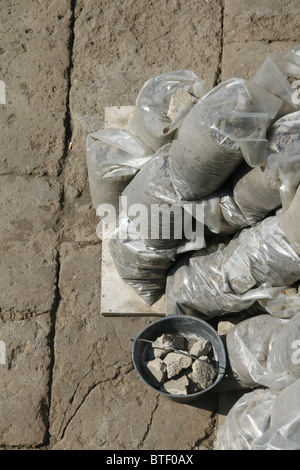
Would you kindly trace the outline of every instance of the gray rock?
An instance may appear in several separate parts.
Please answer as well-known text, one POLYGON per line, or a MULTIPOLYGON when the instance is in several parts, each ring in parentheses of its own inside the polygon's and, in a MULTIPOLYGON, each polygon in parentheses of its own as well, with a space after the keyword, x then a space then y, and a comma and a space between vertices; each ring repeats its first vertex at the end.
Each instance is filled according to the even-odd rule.
MULTIPOLYGON (((177 349, 182 350, 184 347, 184 341, 185 341, 184 337, 178 335, 164 334, 163 334, 155 340, 156 343, 161 344, 166 348, 168 348, 168 347, 177 349)), ((160 348, 154 344, 153 345, 154 357, 158 357, 163 358, 172 350, 170 349, 164 349, 160 348)))
POLYGON ((192 358, 186 355, 181 354, 174 352, 170 352, 164 359, 164 361, 167 366, 167 376, 168 378, 172 378, 177 375, 178 375, 185 369, 186 369, 192 365, 192 358))
POLYGON ((166 382, 160 390, 165 391, 173 395, 187 395, 187 388, 189 384, 189 380, 188 380, 187 376, 183 375, 183 376, 177 379, 174 379, 166 382))
POLYGON ((6 3, 1 13, 2 25, 0 35, 1 50, 0 51, 2 67, 0 79, 6 83, 7 93, 5 106, 1 106, 0 130, 1 140, 0 170, 2 174, 12 172, 27 174, 58 176, 60 169, 65 147, 65 124, 68 88, 68 81, 66 75, 69 58, 69 26, 71 11, 69 7, 69 1, 53 0, 50 5, 43 2, 37 2, 34 7, 30 3, 14 4, 10 1, 6 3))
POLYGON ((0 180, 0 210, 1 226, 0 230, 1 242, 0 253, 1 257, 0 276, 0 305, 3 310, 12 310, 20 312, 33 311, 37 314, 51 310, 55 297, 55 284, 57 264, 56 255, 57 234, 54 229, 59 215, 61 188, 58 182, 54 180, 48 181, 43 178, 29 176, 1 175, 0 180))
POLYGON ((217 374, 217 372, 215 368, 210 364, 205 361, 203 361, 195 360, 195 361, 192 366, 193 374, 192 376, 194 381, 200 385, 202 389, 205 389, 211 386, 214 382, 216 378, 217 374))
POLYGON ((0 335, 1 341, 5 346, 5 354, 1 361, 0 368, 1 377, 0 384, 0 445, 13 446, 36 446, 45 443, 47 431, 47 424, 44 418, 43 412, 49 405, 49 371, 51 356, 48 340, 50 331, 50 314, 44 314, 29 320, 0 322, 0 335))
POLYGON ((209 340, 203 339, 199 339, 201 340, 197 340, 192 346, 190 350, 190 354, 194 355, 198 357, 201 356, 205 356, 211 351, 212 347, 211 343, 209 340))
POLYGON ((158 386, 162 384, 166 380, 167 374, 167 367, 165 363, 159 358, 157 358, 153 360, 146 363, 147 373, 149 376, 150 381, 151 379, 151 384, 154 386, 158 386))

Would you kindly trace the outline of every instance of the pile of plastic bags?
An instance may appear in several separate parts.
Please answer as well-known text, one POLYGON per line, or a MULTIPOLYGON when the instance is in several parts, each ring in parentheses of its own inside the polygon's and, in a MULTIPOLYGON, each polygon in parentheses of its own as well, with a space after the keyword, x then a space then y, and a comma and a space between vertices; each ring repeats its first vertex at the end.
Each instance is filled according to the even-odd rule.
POLYGON ((300 47, 286 53, 272 53, 266 58, 253 80, 232 78, 209 90, 205 82, 190 71, 178 71, 160 75, 147 81, 137 96, 134 116, 128 130, 104 129, 87 137, 87 159, 91 196, 95 210, 104 205, 118 216, 110 241, 110 251, 120 276, 151 306, 164 294, 166 298, 166 315, 180 314, 195 315, 207 320, 249 311, 249 318, 242 321, 230 330, 226 337, 229 366, 239 387, 254 389, 243 396, 231 410, 217 436, 215 449, 300 449, 300 352, 300 275, 300 101, 295 96, 295 82, 300 76, 300 47))

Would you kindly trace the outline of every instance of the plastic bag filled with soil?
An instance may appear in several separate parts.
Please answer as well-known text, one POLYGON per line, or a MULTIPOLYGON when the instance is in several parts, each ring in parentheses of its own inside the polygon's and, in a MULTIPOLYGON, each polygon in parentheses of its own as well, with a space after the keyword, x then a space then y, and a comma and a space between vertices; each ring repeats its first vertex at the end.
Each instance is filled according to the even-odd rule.
POLYGON ((234 78, 223 82, 198 101, 185 118, 180 126, 177 138, 172 141, 170 152, 170 172, 171 180, 179 197, 184 200, 195 200, 210 194, 217 190, 223 184, 242 162, 244 157, 250 167, 265 164, 267 157, 267 144, 266 133, 271 121, 276 115, 281 104, 280 100, 254 84, 245 80, 234 78))
POLYGON ((170 180, 169 155, 170 143, 160 149, 134 178, 125 189, 121 198, 127 206, 123 209, 128 213, 129 208, 134 211, 138 209, 137 204, 142 204, 143 208, 139 212, 139 222, 145 228, 141 235, 147 245, 160 249, 166 249, 177 245, 179 252, 187 251, 187 246, 191 250, 201 249, 205 244, 205 235, 200 226, 202 222, 212 234, 231 235, 250 225, 235 202, 230 184, 226 184, 215 193, 199 200, 193 201, 184 201, 179 199, 170 180), (190 226, 190 233, 186 230, 190 226), (126 196, 126 201, 122 199, 126 196), (193 241, 198 238, 197 242, 193 241))
POLYGON ((266 433, 270 427, 271 411, 278 394, 268 389, 259 389, 244 394, 234 405, 230 410, 224 421, 217 432, 216 439, 214 445, 214 450, 251 450, 258 439, 266 433))
POLYGON ((279 117, 292 112, 300 108, 299 95, 297 91, 297 85, 293 85, 300 77, 300 56, 295 49, 287 52, 274 52, 269 54, 264 61, 254 77, 253 82, 281 99, 283 102, 278 115, 279 117))
POLYGON ((283 291, 285 287, 293 285, 300 277, 300 257, 286 237, 279 223, 278 218, 276 216, 267 218, 255 226, 243 229, 240 233, 227 244, 220 244, 193 254, 188 255, 178 261, 169 272, 166 291, 166 300, 167 314, 181 313, 209 317, 219 316, 229 312, 234 313, 247 309, 260 299, 271 299, 276 297, 283 291))
POLYGON ((140 227, 140 232, 141 236, 147 245, 160 249, 167 249, 175 246, 183 239, 183 210, 181 206, 177 201, 177 197, 169 176, 169 162, 168 153, 170 145, 166 145, 159 150, 135 177, 126 188, 122 195, 123 204, 127 205, 124 209, 129 217, 137 224, 137 220, 134 217, 134 212, 138 212, 138 220, 140 227))
POLYGON ((202 97, 208 90, 206 83, 193 72, 189 70, 184 70, 162 74, 145 82, 138 95, 136 101, 136 109, 130 126, 129 131, 154 152, 167 143, 171 142, 177 129, 180 125, 183 118, 198 99, 202 97), (169 112, 172 97, 176 94, 178 98, 177 110, 171 116, 169 112), (178 97, 178 92, 180 92, 180 96, 178 97))
POLYGON ((134 176, 150 158, 149 153, 139 142, 136 138, 124 130, 111 128, 98 131, 87 136, 86 147, 89 184, 92 202, 95 209, 102 204, 111 204, 118 212, 119 204, 119 197, 124 189, 134 176))
POLYGON ((280 180, 278 174, 278 169, 274 167, 272 169, 268 166, 251 168, 245 162, 238 170, 235 175, 234 180, 233 194, 235 202, 248 222, 249 225, 253 225, 262 220, 269 214, 281 206, 280 187, 280 180))
POLYGON ((109 243, 109 249, 118 272, 121 278, 134 289, 139 296, 150 306, 158 300, 164 294, 166 283, 168 270, 174 263, 176 255, 176 249, 162 250, 158 250, 148 247, 141 238, 128 218, 123 212, 120 216, 118 226, 113 235, 109 243))
POLYGON ((290 320, 286 320, 274 317, 268 314, 263 314, 242 321, 230 329, 226 336, 226 345, 229 364, 235 381, 243 388, 252 388, 260 386, 265 386, 274 390, 279 390, 296 380, 285 371, 272 366, 270 362, 270 353, 277 339, 290 320))

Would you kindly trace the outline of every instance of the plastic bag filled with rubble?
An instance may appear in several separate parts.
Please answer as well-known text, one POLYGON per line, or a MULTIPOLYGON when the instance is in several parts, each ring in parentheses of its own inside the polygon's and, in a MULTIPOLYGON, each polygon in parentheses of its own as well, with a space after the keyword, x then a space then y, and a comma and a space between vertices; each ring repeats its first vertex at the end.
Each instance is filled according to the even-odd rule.
POLYGON ((300 257, 286 237, 280 225, 277 216, 267 218, 255 226, 243 229, 240 233, 227 244, 220 244, 212 248, 212 250, 204 249, 199 252, 189 255, 178 261, 170 271, 167 282, 166 299, 167 315, 178 313, 195 315, 207 317, 219 316, 229 312, 234 313, 239 312, 250 307, 258 300, 275 298, 286 287, 294 284, 300 277, 300 257))
POLYGON ((282 209, 278 213, 279 219, 289 241, 300 255, 300 152, 298 147, 291 150, 287 148, 287 149, 283 151, 283 155, 271 155, 271 164, 278 168, 280 179, 282 183, 280 187, 280 193, 282 204, 282 209))
MULTIPOLYGON (((286 320, 274 317, 268 314, 263 314, 242 321, 229 330, 226 336, 226 345, 229 364, 235 381, 243 388, 251 388, 260 386, 264 386, 276 390, 281 390, 298 378, 294 375, 293 365, 291 359, 293 351, 291 347, 291 343, 287 345, 287 338, 286 333, 291 331, 291 320, 286 320), (278 358, 279 363, 275 364, 278 358)), ((296 331, 299 336, 300 316, 296 322, 296 331)), ((296 336, 292 333, 291 340, 296 336)), ((296 375, 300 375, 297 371, 296 375)))
POLYGON ((172 141, 170 153, 170 160, 171 180, 180 198, 186 200, 195 200, 210 194, 219 188, 245 159, 250 166, 265 164, 267 157, 267 144, 266 133, 271 121, 276 115, 281 104, 279 99, 252 83, 242 79, 233 78, 220 84, 197 102, 185 118, 179 129, 177 138, 172 141))
POLYGON ((289 287, 279 294, 276 298, 272 299, 264 299, 259 301, 260 306, 263 310, 265 312, 275 317, 289 319, 291 318, 300 311, 300 286, 298 281, 294 286, 289 287))
POLYGON ((300 381, 299 379, 279 392, 272 391, 268 389, 258 389, 244 394, 232 407, 218 431, 214 445, 214 450, 300 450, 300 381))
POLYGON ((300 177, 300 112, 298 111, 287 115, 279 119, 271 126, 267 135, 269 141, 267 150, 269 155, 267 164, 265 166, 252 168, 245 163, 239 168, 234 176, 234 186, 233 193, 235 201, 244 215, 251 225, 258 222, 271 212, 278 208, 283 204, 286 205, 291 197, 295 190, 295 183, 299 183, 300 177))
POLYGON ((296 82, 300 77, 300 58, 299 51, 295 49, 287 52, 274 52, 269 54, 264 61, 254 77, 253 82, 278 97, 283 101, 279 114, 281 116, 292 112, 300 108, 299 92, 297 90, 300 84, 296 82))
POLYGON ((270 167, 278 170, 279 179, 281 183, 280 188, 280 195, 283 208, 287 208, 293 197, 300 181, 300 111, 285 116, 274 123, 270 130, 269 137, 268 151, 269 153, 268 163, 270 167))
POLYGON ((134 212, 138 212, 139 224, 141 228, 140 233, 147 245, 160 249, 167 249, 175 246, 183 239, 183 210, 180 204, 177 203, 177 197, 169 176, 169 160, 168 156, 169 144, 160 149, 135 177, 126 188, 122 195, 122 201, 128 206, 124 208, 129 217, 134 217, 134 212))
POLYGON ((281 224, 288 238, 298 253, 300 253, 300 153, 299 149, 295 148, 291 150, 288 148, 280 154, 270 156, 271 164, 278 168, 280 180, 281 180, 280 193, 282 204, 282 209, 278 214, 281 224))
POLYGON ((216 440, 214 444, 214 450, 252 450, 255 442, 268 431, 270 427, 271 414, 272 408, 277 397, 278 393, 267 389, 258 389, 244 394, 233 406, 230 410, 224 421, 217 432, 216 440))
POLYGON ((120 216, 118 226, 113 234, 109 243, 109 247, 114 263, 121 278, 135 290, 136 292, 145 302, 149 306, 156 302, 164 294, 168 270, 174 263, 176 255, 176 249, 164 250, 158 250, 148 247, 141 238, 135 228, 126 215, 123 212, 120 216))
POLYGON ((104 129, 88 135, 86 143, 87 162, 90 191, 92 202, 95 209, 102 204, 112 204, 118 213, 119 201, 119 197, 124 189, 134 176, 150 158, 149 153, 139 142, 134 136, 123 130, 110 128, 111 129, 104 129))
POLYGON ((226 183, 216 192, 198 201, 192 203, 203 207, 204 221, 205 226, 207 227, 211 234, 218 234, 224 236, 231 235, 250 225, 248 221, 236 203, 234 197, 231 183, 226 183))
POLYGON ((198 99, 202 97, 208 90, 206 83, 193 72, 189 70, 184 70, 162 74, 145 82, 138 95, 136 101, 136 107, 134 115, 129 128, 129 131, 154 152, 167 143, 171 141, 183 118, 198 99))
POLYGON ((279 212, 278 216, 281 224, 284 230, 289 241, 300 255, 300 185, 299 185, 292 200, 289 205, 286 209, 279 212))
POLYGON ((300 378, 300 311, 294 317, 287 321, 286 325, 281 330, 271 346, 267 361, 268 369, 273 371, 274 373, 283 377, 288 375, 292 382, 293 381, 300 378))
POLYGON ((274 403, 271 409, 269 428, 259 437, 254 442, 252 446, 252 450, 300 450, 300 379, 299 379, 281 391, 274 399, 274 403))

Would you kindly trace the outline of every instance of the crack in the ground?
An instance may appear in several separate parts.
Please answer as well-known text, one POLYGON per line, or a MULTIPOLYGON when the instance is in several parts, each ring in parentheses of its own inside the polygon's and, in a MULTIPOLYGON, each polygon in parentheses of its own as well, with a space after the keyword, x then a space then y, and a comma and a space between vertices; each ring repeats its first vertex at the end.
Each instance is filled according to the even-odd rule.
MULTIPOLYGON (((67 420, 63 423, 61 425, 59 433, 61 439, 63 439, 67 429, 70 423, 75 417, 82 406, 87 399, 91 392, 98 386, 115 380, 120 379, 120 384, 124 380, 125 376, 133 370, 132 364, 126 364, 121 367, 117 369, 114 376, 103 380, 98 381, 89 386, 85 392, 74 410, 67 420)), ((69 409, 74 402, 78 391, 84 382, 91 373, 96 371, 92 367, 86 374, 81 381, 80 381, 75 389, 73 394, 70 400, 70 406, 65 413, 65 417, 68 413, 69 409)))
POLYGON ((49 378, 48 381, 49 398, 48 405, 48 415, 46 431, 45 438, 45 444, 49 443, 50 439, 50 414, 52 395, 53 374, 54 370, 55 356, 55 336, 56 316, 59 306, 61 298, 60 293, 59 287, 60 271, 60 255, 59 250, 57 250, 56 259, 56 274, 55 293, 55 297, 50 314, 51 321, 50 330, 48 337, 48 341, 50 352, 49 378))
MULTIPOLYGON (((49 444, 51 436, 50 433, 50 413, 52 398, 52 392, 53 378, 55 359, 55 336, 56 318, 61 299, 59 284, 60 278, 60 251, 58 246, 56 256, 56 271, 55 294, 55 298, 50 312, 51 322, 50 332, 48 338, 48 342, 50 350, 50 358, 49 375, 48 388, 49 392, 48 399, 48 409, 47 424, 45 436, 45 445, 49 444)), ((67 71, 67 84, 66 109, 64 123, 65 128, 64 145, 64 150, 60 165, 59 177, 62 173, 63 169, 63 165, 66 159, 69 149, 69 144, 72 138, 71 114, 70 107, 71 77, 73 66, 73 51, 75 36, 74 32, 75 26, 75 18, 76 0, 70 0, 70 9, 69 34, 68 47, 69 53, 67 71)), ((64 192, 62 188, 59 204, 60 204, 60 213, 63 209, 64 201, 64 192)))
POLYGON ((66 74, 67 78, 67 85, 68 87, 66 101, 66 109, 64 122, 65 128, 65 138, 64 151, 62 159, 60 163, 60 175, 63 170, 63 165, 67 157, 69 150, 69 146, 72 140, 71 110, 70 107, 71 80, 72 71, 74 67, 73 58, 73 53, 75 37, 75 23, 76 19, 75 16, 76 4, 77 0, 70 0, 70 4, 71 14, 69 26, 70 31, 68 44, 69 56, 69 60, 66 74))
POLYGON ((217 427, 217 425, 218 417, 216 412, 214 412, 213 414, 212 412, 211 420, 209 426, 205 429, 205 433, 203 437, 199 438, 194 444, 191 449, 194 450, 199 450, 199 447, 204 444, 207 443, 207 448, 211 448, 211 444, 210 441, 212 441, 214 436, 215 431, 217 427))
POLYGON ((223 56, 224 36, 224 7, 223 0, 220 0, 221 15, 220 24, 220 50, 218 60, 217 70, 216 70, 214 82, 214 87, 218 85, 221 81, 222 65, 223 56))
POLYGON ((156 401, 156 403, 151 413, 150 419, 145 432, 140 442, 137 447, 137 450, 141 450, 144 443, 150 431, 155 413, 158 407, 159 403, 159 396, 157 396, 156 401))

